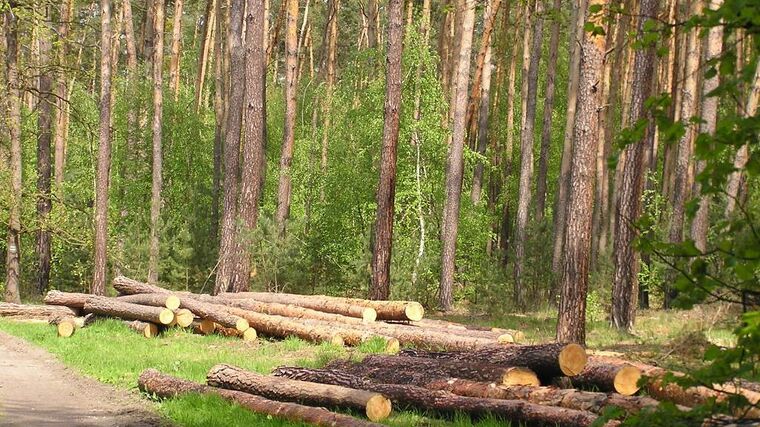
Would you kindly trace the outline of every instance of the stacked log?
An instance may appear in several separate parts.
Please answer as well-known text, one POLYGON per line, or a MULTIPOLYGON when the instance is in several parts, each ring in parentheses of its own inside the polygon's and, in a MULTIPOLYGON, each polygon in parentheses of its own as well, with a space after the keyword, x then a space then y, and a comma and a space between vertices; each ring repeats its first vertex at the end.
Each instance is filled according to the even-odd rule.
POLYGON ((0 302, 0 317, 6 317, 18 320, 41 320, 48 321, 52 317, 76 317, 79 311, 68 307, 59 306, 41 305, 30 305, 10 303, 0 302))
POLYGON ((165 307, 171 310, 176 310, 180 308, 180 300, 178 296, 172 294, 156 293, 147 293, 145 294, 134 294, 121 296, 117 297, 118 300, 131 303, 161 307, 165 307))
POLYGON ((267 293, 251 292, 243 292, 239 293, 226 293, 221 295, 224 298, 247 299, 267 303, 274 303, 297 306, 323 312, 337 314, 361 319, 366 322, 374 322, 377 318, 377 313, 373 308, 361 305, 343 301, 338 301, 320 296, 313 296, 290 294, 267 293))
POLYGON ((169 376, 152 369, 148 369, 141 374, 138 380, 139 390, 164 398, 190 393, 215 394, 229 401, 237 404, 254 412, 292 421, 308 423, 319 426, 340 427, 378 427, 382 425, 345 415, 332 412, 325 409, 306 406, 294 403, 278 402, 243 392, 216 388, 169 376))
POLYGON ((635 394, 639 389, 638 382, 641 377, 641 370, 628 363, 618 364, 605 363, 598 360, 591 360, 580 374, 572 377, 572 384, 577 387, 582 388, 594 388, 604 392, 616 392, 623 395, 629 396, 635 394))
POLYGON ((128 328, 143 335, 146 338, 153 338, 157 336, 159 332, 158 326, 154 323, 139 321, 141 320, 127 321, 125 319, 124 323, 128 328))
POLYGON ((174 321, 175 315, 172 310, 165 308, 155 307, 119 301, 113 298, 95 296, 91 296, 84 305, 84 311, 101 315, 116 317, 126 320, 136 320, 158 324, 169 325, 174 321))
POLYGON ((85 303, 92 294, 62 292, 57 290, 50 290, 44 298, 44 303, 47 305, 66 306, 72 309, 83 309, 85 303))
POLYGON ((49 319, 49 323, 56 326, 57 333, 59 337, 67 338, 73 335, 77 329, 83 328, 94 321, 95 317, 92 313, 81 317, 61 316, 54 316, 49 319))

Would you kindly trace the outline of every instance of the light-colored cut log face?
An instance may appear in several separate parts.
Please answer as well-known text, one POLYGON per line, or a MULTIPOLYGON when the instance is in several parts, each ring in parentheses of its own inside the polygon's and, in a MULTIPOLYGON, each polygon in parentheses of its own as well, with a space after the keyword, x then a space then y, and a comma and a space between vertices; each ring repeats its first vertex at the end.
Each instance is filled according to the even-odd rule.
POLYGON ((376 422, 382 421, 388 417, 392 410, 392 404, 390 400, 382 395, 378 394, 369 399, 366 406, 366 414, 369 420, 376 422))
POLYGON ((66 319, 58 322, 57 328, 58 336, 61 337, 67 338, 73 335, 76 328, 74 322, 70 320, 66 319))
POLYGON ((214 332, 216 326, 214 322, 208 319, 202 319, 199 324, 199 330, 204 334, 210 334, 214 332))
POLYGON ((567 344, 561 351, 559 355, 559 363, 561 371, 568 376, 574 376, 581 373, 587 362, 587 355, 584 348, 577 344, 567 344))
POLYGON ((180 309, 175 312, 177 326, 178 325, 181 327, 187 327, 191 325, 194 319, 194 314, 190 311, 186 309, 180 309))
POLYGON ((501 344, 511 344, 517 342, 511 333, 503 333, 497 337, 497 342, 501 344))
POLYGON ((341 335, 337 334, 335 334, 330 340, 331 344, 338 346, 343 346, 344 344, 344 340, 341 335))
POLYGON ((385 352, 385 353, 392 354, 397 354, 400 350, 400 343, 398 339, 394 338, 390 338, 386 341, 385 352))
POLYGON ((171 310, 177 310, 180 306, 180 298, 174 295, 170 295, 166 298, 166 302, 165 304, 166 308, 167 308, 171 310))
POLYGON ((250 328, 249 323, 246 319, 240 318, 236 321, 235 328, 240 332, 244 332, 248 329, 250 328))
POLYGON ((369 323, 373 322, 376 320, 377 316, 376 310, 368 307, 369 308, 365 308, 362 312, 362 318, 364 322, 369 323))
POLYGON ((173 323, 175 320, 175 315, 173 311, 169 309, 163 309, 160 314, 159 317, 160 322, 165 325, 169 325, 173 323))
POLYGON ((540 382, 536 374, 530 369, 518 367, 512 367, 514 368, 509 368, 503 377, 503 384, 507 386, 539 386, 540 382))
POLYGON ((244 341, 255 341, 257 338, 257 334, 256 330, 252 328, 248 328, 243 332, 242 337, 244 341))
POLYGON ((422 305, 416 302, 411 302, 406 305, 405 314, 409 320, 414 321, 420 321, 424 316, 424 309, 422 305))
POLYGON ((614 387, 617 392, 623 395, 629 396, 635 394, 639 389, 638 382, 641 377, 641 371, 633 366, 629 365, 620 369, 616 374, 614 380, 614 387))
POLYGON ((157 336, 158 334, 158 326, 152 323, 148 323, 143 330, 143 333, 144 337, 149 338, 153 338, 157 336))

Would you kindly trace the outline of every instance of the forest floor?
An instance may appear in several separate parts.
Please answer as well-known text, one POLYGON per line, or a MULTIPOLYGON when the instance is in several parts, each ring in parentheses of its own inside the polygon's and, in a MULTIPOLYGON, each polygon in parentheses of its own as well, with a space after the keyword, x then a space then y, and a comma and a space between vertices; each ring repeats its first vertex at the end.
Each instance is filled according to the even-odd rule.
MULTIPOLYGON (((0 425, 44 425, 45 418, 60 422, 46 425, 158 425, 156 413, 166 422, 182 426, 298 426, 302 425, 252 413, 213 396, 190 395, 158 402, 138 397, 137 378, 143 369, 151 368, 194 381, 203 382, 207 371, 216 363, 227 363, 266 374, 279 365, 319 367, 336 358, 357 358, 383 350, 380 342, 371 342, 357 348, 344 348, 326 344, 315 345, 296 339, 273 341, 262 339, 249 343, 238 339, 214 336, 201 336, 175 329, 167 331, 158 339, 147 340, 113 319, 98 321, 67 339, 57 338, 54 327, 44 324, 14 322, 0 319, 0 425)), ((589 323, 588 342, 590 349, 625 353, 626 357, 676 369, 687 369, 700 364, 702 351, 711 343, 724 346, 731 346, 731 321, 737 314, 726 305, 710 305, 683 311, 643 311, 639 313, 637 330, 633 336, 613 331, 603 318, 589 323)), ((451 320, 523 330, 529 343, 551 341, 555 324, 555 315, 549 311, 522 315, 507 315, 497 318, 472 315, 463 311, 447 318, 451 320)), ((442 421, 437 415, 414 411, 396 411, 384 423, 391 426, 477 427, 504 426, 503 422, 488 418, 473 422, 465 415, 442 421)))

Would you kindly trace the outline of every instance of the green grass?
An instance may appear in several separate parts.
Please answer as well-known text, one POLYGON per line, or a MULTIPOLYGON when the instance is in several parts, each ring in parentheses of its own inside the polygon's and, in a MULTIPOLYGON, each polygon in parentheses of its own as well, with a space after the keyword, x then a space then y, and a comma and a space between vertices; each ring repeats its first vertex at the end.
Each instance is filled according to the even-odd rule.
MULTIPOLYGON (((233 338, 197 335, 178 329, 169 330, 156 339, 146 339, 115 320, 100 320, 65 339, 57 337, 54 327, 46 324, 16 322, 0 319, 0 330, 24 339, 45 349, 55 355, 64 363, 84 374, 105 383, 136 392, 138 375, 145 369, 152 368, 178 377, 204 383, 207 371, 216 363, 227 363, 261 373, 268 373, 279 365, 295 365, 307 367, 319 367, 336 358, 359 357, 382 350, 382 343, 371 341, 353 350, 329 345, 314 345, 295 338, 278 341, 260 339, 252 343, 233 338)), ((253 413, 214 396, 200 395, 188 395, 156 402, 157 411, 180 426, 300 426, 304 425, 253 413)), ((498 419, 486 418, 473 422, 466 414, 447 419, 417 411, 395 411, 384 423, 391 426, 492 427, 508 425, 498 419)))

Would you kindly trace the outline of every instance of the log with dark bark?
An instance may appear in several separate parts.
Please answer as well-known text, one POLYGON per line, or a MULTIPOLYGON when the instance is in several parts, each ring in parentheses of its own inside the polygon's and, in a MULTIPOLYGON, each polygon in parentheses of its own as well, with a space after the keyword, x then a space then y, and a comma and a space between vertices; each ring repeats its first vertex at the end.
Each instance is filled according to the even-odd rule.
POLYGON ((158 307, 165 307, 176 311, 180 306, 180 299, 176 295, 161 293, 145 293, 143 294, 134 294, 121 296, 117 297, 118 300, 137 304, 148 305, 158 307))
POLYGON ((294 380, 283 378, 263 375, 225 364, 220 364, 211 368, 207 376, 207 383, 211 386, 240 391, 280 401, 296 402, 313 406, 339 407, 356 409, 364 411, 367 417, 373 421, 380 421, 388 417, 392 409, 390 401, 381 394, 339 386, 294 380))
POLYGON ((595 361, 589 361, 584 369, 579 375, 572 377, 572 384, 579 388, 585 388, 595 389, 605 392, 616 392, 628 396, 635 394, 639 389, 638 382, 641 377, 641 370, 629 364, 622 365, 606 363, 594 360, 595 361))
MULTIPOLYGON (((378 384, 338 370, 282 367, 274 370, 274 375, 298 380, 343 386, 377 392, 391 399, 394 405, 439 411, 449 414, 461 412, 477 416, 488 414, 501 418, 517 422, 565 426, 589 426, 597 419, 596 415, 590 412, 550 406, 542 406, 519 400, 490 399, 460 396, 444 391, 435 391, 411 385, 378 384)), ((606 424, 611 426, 619 424, 613 421, 606 424)))
POLYGON ((65 306, 74 309, 82 309, 85 303, 92 294, 63 292, 56 290, 51 290, 46 295, 43 302, 48 305, 52 305, 65 306))
POLYGON ((120 318, 126 320, 137 320, 159 324, 167 325, 171 324, 174 320, 175 315, 173 311, 166 308, 148 306, 118 301, 117 299, 113 298, 97 296, 92 296, 84 305, 85 312, 120 318))
POLYGON ((160 287, 128 278, 124 276, 118 276, 113 279, 113 286, 122 295, 142 294, 159 293, 171 293, 170 291, 160 287))
POLYGON ((494 346, 470 351, 452 352, 426 352, 414 350, 405 350, 400 353, 407 356, 452 360, 462 363, 483 362, 505 366, 524 366, 533 370, 544 383, 553 377, 562 375, 571 376, 578 375, 585 367, 587 360, 586 352, 580 345, 574 344, 550 343, 551 344, 527 345, 514 345, 494 346))
POLYGON ((493 382, 500 384, 518 385, 540 385, 535 373, 527 368, 515 367, 506 367, 485 363, 476 362, 464 364, 451 361, 413 357, 372 355, 366 357, 359 363, 353 363, 346 361, 335 361, 328 366, 335 369, 341 369, 353 374, 367 378, 375 382, 398 384, 415 384, 420 385, 434 380, 452 378, 461 378, 478 381, 493 382))
POLYGON ((293 305, 314 310, 362 319, 367 322, 371 322, 377 320, 377 314, 375 310, 369 307, 330 299, 319 296, 271 293, 245 292, 238 293, 228 293, 220 294, 225 298, 248 299, 268 303, 275 303, 293 305))
POLYGON ((128 328, 141 334, 147 338, 153 338, 157 336, 159 331, 158 326, 154 323, 149 322, 145 322, 138 320, 131 321, 122 321, 128 328))
POLYGON ((49 323, 56 326, 58 336, 66 338, 72 336, 76 330, 84 327, 92 323, 95 319, 95 314, 88 314, 82 317, 60 316, 54 316, 49 319, 49 323))
POLYGON ((0 317, 5 317, 20 320, 43 320, 47 321, 52 317, 61 317, 59 316, 76 317, 78 314, 78 310, 63 306, 45 305, 31 305, 0 302, 0 317))
POLYGON ((614 406, 622 409, 630 414, 635 413, 643 409, 657 406, 660 402, 649 397, 641 396, 625 396, 615 393, 609 393, 582 391, 574 389, 562 389, 551 387, 523 386, 508 386, 453 378, 446 380, 439 380, 427 383, 424 387, 433 390, 444 390, 458 395, 484 398, 525 400, 532 403, 593 412, 600 414, 606 409, 614 406))
POLYGON ((254 412, 293 421, 308 423, 319 426, 340 427, 378 427, 382 425, 359 419, 346 415, 334 413, 322 408, 316 408, 293 403, 276 402, 265 398, 238 391, 221 389, 195 383, 163 374, 154 369, 149 369, 142 372, 138 380, 139 390, 164 398, 174 397, 178 395, 189 393, 216 394, 227 400, 235 403, 254 412))

